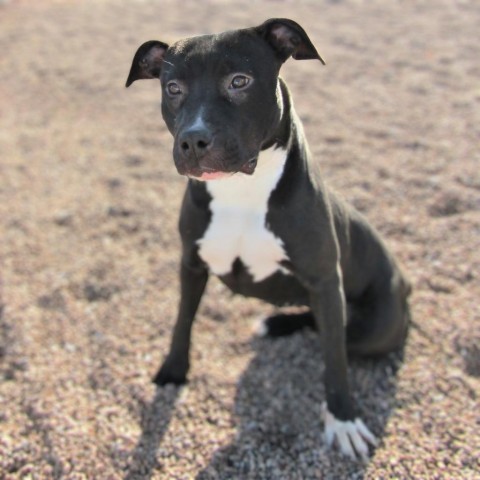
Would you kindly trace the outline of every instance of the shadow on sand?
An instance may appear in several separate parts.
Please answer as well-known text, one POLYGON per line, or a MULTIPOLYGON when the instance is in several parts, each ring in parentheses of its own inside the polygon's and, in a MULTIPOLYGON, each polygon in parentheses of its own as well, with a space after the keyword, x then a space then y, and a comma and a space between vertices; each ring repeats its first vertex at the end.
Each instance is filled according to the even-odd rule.
MULTIPOLYGON (((196 475, 196 480, 256 479, 267 480, 315 478, 363 478, 368 465, 347 460, 337 452, 327 450, 323 438, 323 423, 321 413, 321 405, 325 397, 323 382, 324 364, 319 346, 318 335, 314 332, 305 332, 274 340, 257 338, 252 341, 252 348, 256 353, 239 382, 236 394, 234 413, 238 427, 234 441, 215 452, 208 465, 196 475), (293 477, 287 472, 295 472, 293 477)), ((403 349, 380 359, 350 359, 350 380, 353 397, 361 417, 380 441, 396 401, 397 372, 403 363, 403 349)), ((154 399, 142 412, 141 425, 142 432, 135 448, 124 480, 148 480, 159 467, 156 455, 169 426, 175 406, 181 390, 172 386, 157 389, 154 399)))
POLYGON ((155 395, 152 401, 141 414, 141 435, 133 452, 127 473, 123 480, 147 480, 151 478, 155 469, 159 466, 157 461, 156 454, 164 436, 168 429, 177 399, 180 395, 181 389, 173 386, 168 386, 165 388, 157 388, 155 395))
MULTIPOLYGON (((235 401, 235 413, 238 424, 238 432, 234 441, 214 454, 208 466, 196 476, 196 480, 223 479, 248 479, 277 480, 281 478, 363 478, 368 465, 347 460, 338 453, 327 450, 323 438, 323 422, 321 418, 321 405, 325 397, 322 378, 324 366, 317 335, 313 332, 305 332, 291 337, 274 340, 256 339, 252 344, 257 353, 240 380, 235 401), (288 472, 295 472, 294 477, 289 476, 288 472)), ((403 350, 375 360, 350 358, 350 381, 354 400, 361 417, 381 442, 388 419, 395 406, 397 373, 403 362, 403 350)))

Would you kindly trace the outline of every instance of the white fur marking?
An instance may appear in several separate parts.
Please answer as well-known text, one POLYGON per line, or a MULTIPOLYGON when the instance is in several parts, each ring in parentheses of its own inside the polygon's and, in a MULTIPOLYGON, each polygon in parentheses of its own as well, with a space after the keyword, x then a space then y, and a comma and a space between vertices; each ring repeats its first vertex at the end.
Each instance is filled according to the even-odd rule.
POLYGON ((214 274, 221 275, 229 273, 236 258, 240 258, 256 282, 263 280, 278 270, 285 271, 278 262, 287 259, 281 240, 266 227, 266 217, 269 197, 281 177, 286 159, 286 150, 272 147, 260 153, 256 170, 252 176, 239 173, 224 179, 208 181, 207 188, 212 197, 210 207, 212 214, 211 222, 203 238, 198 241, 200 257, 207 263, 214 274))
POLYGON ((368 444, 375 446, 379 443, 375 437, 365 425, 362 420, 358 418, 353 421, 342 421, 337 419, 329 412, 325 402, 322 406, 323 417, 325 424, 325 441, 329 447, 336 441, 341 452, 350 458, 355 459, 358 454, 364 462, 368 459, 368 444))
POLYGON ((268 330, 266 320, 264 315, 262 315, 252 321, 252 334, 255 336, 262 338, 266 337, 268 333, 268 330))
POLYGON ((188 130, 202 130, 206 128, 203 118, 203 107, 200 107, 197 116, 194 121, 189 127, 188 130))

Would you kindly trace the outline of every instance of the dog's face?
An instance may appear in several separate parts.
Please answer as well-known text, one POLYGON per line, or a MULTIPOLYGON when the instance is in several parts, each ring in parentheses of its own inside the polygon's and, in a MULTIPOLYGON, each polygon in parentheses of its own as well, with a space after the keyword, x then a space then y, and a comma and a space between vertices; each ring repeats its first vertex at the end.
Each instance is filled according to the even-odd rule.
POLYGON ((162 89, 162 114, 169 130, 174 137, 173 155, 177 170, 181 174, 203 180, 215 179, 238 172, 252 174, 255 169, 259 152, 265 146, 274 142, 274 135, 281 118, 283 105, 278 79, 278 73, 283 62, 290 56, 299 59, 316 58, 321 59, 302 28, 291 20, 271 19, 259 27, 191 38, 180 41, 170 46, 158 41, 147 42, 139 48, 134 58, 127 85, 140 78, 160 78, 162 89))
POLYGON ((179 173, 200 178, 215 177, 236 172, 253 173, 262 142, 270 137, 280 118, 281 107, 277 94, 279 62, 274 58, 273 52, 265 42, 260 42, 245 31, 239 35, 225 34, 218 36, 204 36, 178 42, 167 50, 161 76, 163 117, 174 138, 174 160, 179 173), (251 51, 265 60, 261 62, 251 59, 251 51))

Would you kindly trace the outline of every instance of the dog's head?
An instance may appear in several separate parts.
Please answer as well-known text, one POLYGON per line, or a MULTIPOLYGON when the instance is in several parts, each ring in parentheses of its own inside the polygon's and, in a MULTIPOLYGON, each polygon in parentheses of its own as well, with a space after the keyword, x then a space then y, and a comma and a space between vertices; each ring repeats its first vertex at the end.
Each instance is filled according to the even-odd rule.
POLYGON ((173 157, 179 174, 203 180, 213 179, 239 172, 250 174, 254 172, 259 153, 262 148, 274 142, 274 135, 281 119, 283 104, 278 79, 279 68, 290 56, 296 59, 317 59, 324 63, 302 27, 293 21, 286 19, 270 19, 258 27, 226 32, 218 35, 206 35, 182 40, 170 46, 160 41, 149 41, 140 46, 134 57, 126 86, 139 79, 160 78, 162 90, 162 114, 168 128, 174 137, 173 157))

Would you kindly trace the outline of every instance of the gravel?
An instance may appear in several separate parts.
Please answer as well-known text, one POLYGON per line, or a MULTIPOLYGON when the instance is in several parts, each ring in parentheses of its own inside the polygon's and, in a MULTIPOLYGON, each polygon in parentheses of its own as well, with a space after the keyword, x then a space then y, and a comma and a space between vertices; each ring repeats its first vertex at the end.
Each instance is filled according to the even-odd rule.
POLYGON ((0 269, 0 479, 295 479, 479 478, 480 286, 480 135, 479 44, 480 5, 476 2, 291 1, 238 3, 227 0, 202 2, 165 0, 82 2, 0 0, 0 269), (126 91, 123 87, 136 46, 149 39, 173 41, 181 37, 255 25, 272 16, 292 17, 303 25, 327 63, 289 61, 281 72, 290 85, 314 155, 321 161, 326 181, 367 215, 402 262, 413 283, 412 309, 414 324, 404 351, 380 360, 351 360, 350 377, 356 402, 365 422, 382 441, 367 464, 352 462, 325 448, 320 406, 324 398, 322 354, 316 334, 310 331, 273 341, 254 337, 251 324, 274 311, 267 304, 232 296, 213 278, 195 324, 190 381, 187 387, 155 389, 150 380, 166 352, 177 306, 179 245, 176 222, 185 180, 176 174, 171 158, 171 139, 160 118, 157 82, 141 82, 126 91))

